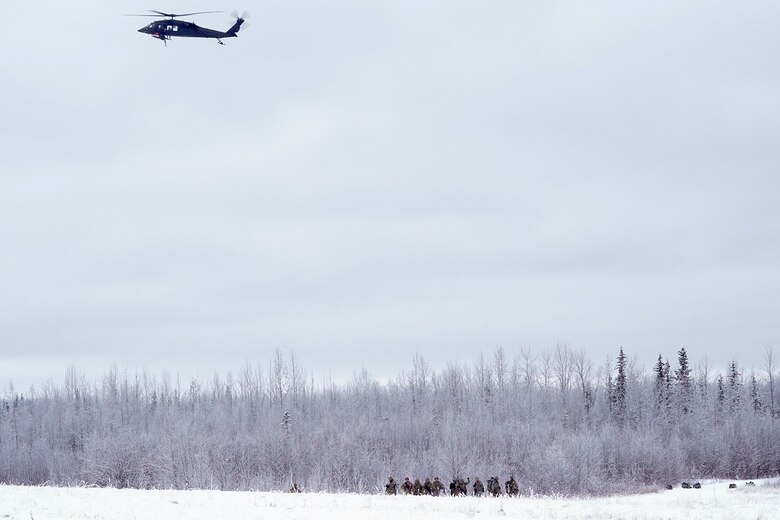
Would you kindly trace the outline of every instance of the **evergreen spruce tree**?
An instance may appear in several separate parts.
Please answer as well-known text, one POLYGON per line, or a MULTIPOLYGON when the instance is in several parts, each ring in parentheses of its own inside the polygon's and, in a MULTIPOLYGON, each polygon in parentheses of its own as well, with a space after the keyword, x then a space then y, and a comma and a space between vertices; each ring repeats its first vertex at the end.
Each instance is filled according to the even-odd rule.
POLYGON ((664 364, 664 373, 665 389, 664 396, 665 400, 664 404, 667 417, 671 417, 672 405, 672 387, 671 368, 670 364, 667 359, 664 364))
POLYGON ((729 409, 730 413, 734 414, 740 408, 742 396, 742 383, 740 374, 737 366, 736 361, 732 361, 729 368, 728 379, 729 409))
POLYGON ((621 346, 617 360, 617 376, 614 387, 613 397, 615 406, 613 410, 615 418, 619 424, 623 424, 627 417, 627 407, 626 402, 627 392, 626 369, 626 357, 621 346))
POLYGON ((717 393, 718 411, 723 412, 725 404, 725 393, 724 382, 722 374, 719 374, 717 380, 717 393))
POLYGON ((660 414, 664 408, 665 398, 665 390, 666 386, 664 365, 661 354, 659 354, 657 362, 653 367, 653 371, 655 375, 654 380, 654 408, 656 413, 660 414))
POLYGON ((756 379, 755 374, 751 374, 751 383, 750 394, 752 406, 755 413, 758 413, 762 411, 762 406, 759 393, 757 380, 756 379))
POLYGON ((683 346, 678 353, 678 359, 679 367, 675 372, 675 383, 677 390, 677 397, 679 401, 679 406, 683 415, 691 412, 692 398, 692 379, 690 375, 692 370, 688 358, 686 350, 683 346))

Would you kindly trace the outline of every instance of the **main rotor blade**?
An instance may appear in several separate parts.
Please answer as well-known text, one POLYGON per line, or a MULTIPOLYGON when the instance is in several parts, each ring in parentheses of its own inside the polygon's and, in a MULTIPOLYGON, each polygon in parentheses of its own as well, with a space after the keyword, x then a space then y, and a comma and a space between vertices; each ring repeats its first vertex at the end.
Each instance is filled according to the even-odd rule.
MULTIPOLYGON (((213 11, 197 12, 178 14, 165 13, 160 11, 153 10, 149 10, 149 12, 156 13, 160 15, 172 18, 179 17, 190 16, 202 14, 220 13, 223 11, 213 11)), ((146 16, 152 16, 151 14, 146 16)))

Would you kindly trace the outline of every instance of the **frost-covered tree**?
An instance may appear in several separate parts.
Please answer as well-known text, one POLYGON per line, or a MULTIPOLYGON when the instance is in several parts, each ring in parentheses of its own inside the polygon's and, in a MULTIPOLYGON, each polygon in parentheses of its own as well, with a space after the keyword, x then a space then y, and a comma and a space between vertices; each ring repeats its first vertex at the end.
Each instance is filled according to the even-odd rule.
POLYGON ((660 353, 656 362, 653 367, 653 384, 654 408, 656 415, 660 415, 664 411, 666 398, 665 394, 666 386, 666 380, 667 376, 664 362, 660 353))
POLYGON ((613 406, 613 414, 616 420, 620 425, 624 424, 627 418, 627 363, 625 354, 622 347, 620 347, 616 365, 617 373, 612 394, 613 406))
POLYGON ((584 412, 585 420, 589 420, 591 412, 595 404, 595 398, 592 377, 592 364, 587 358, 584 350, 581 350, 573 356, 573 366, 581 393, 583 410, 584 412))
POLYGON ((738 369, 736 361, 732 361, 729 367, 728 374, 728 393, 729 409, 732 414, 739 410, 742 400, 742 377, 738 369))
POLYGON ((678 362, 679 366, 675 371, 675 382, 676 396, 680 412, 684 415, 691 411, 692 401, 692 394, 693 382, 691 376, 692 371, 686 350, 683 346, 678 352, 678 362))
POLYGON ((718 411, 723 412, 725 404, 725 390, 723 376, 719 373, 717 380, 717 393, 718 411))
POLYGON ((758 383, 755 374, 751 374, 750 396, 752 408, 755 413, 758 413, 762 411, 762 405, 759 392, 758 383))
POLYGON ((765 364, 765 369, 767 377, 768 389, 768 396, 770 416, 774 417, 776 413, 774 396, 775 390, 775 374, 774 355, 772 345, 765 346, 764 358, 765 364))

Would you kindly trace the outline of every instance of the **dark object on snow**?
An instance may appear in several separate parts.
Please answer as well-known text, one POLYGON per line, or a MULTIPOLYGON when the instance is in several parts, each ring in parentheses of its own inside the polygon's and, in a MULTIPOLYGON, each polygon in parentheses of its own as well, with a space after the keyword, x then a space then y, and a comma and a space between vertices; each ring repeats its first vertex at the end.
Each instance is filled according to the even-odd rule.
POLYGON ((684 489, 690 489, 691 487, 691 485, 687 482, 683 482, 681 486, 684 489))
POLYGON ((412 491, 412 484, 408 477, 407 476, 401 486, 403 493, 407 495, 411 493, 412 491))
POLYGON ((483 495, 484 491, 484 486, 483 484, 478 477, 475 480, 474 485, 473 483, 474 496, 480 497, 483 495))
POLYGON ((391 495, 397 495, 398 484, 397 483, 392 476, 388 478, 388 482, 385 486, 386 494, 391 495))
POLYGON ((746 483, 746 486, 755 486, 755 483, 752 481, 750 481, 746 483))
POLYGON ((430 479, 431 478, 426 478, 424 483, 423 485, 423 489, 422 491, 424 495, 431 495, 433 492, 433 485, 430 479))
POLYGON ((512 474, 509 481, 506 481, 505 486, 506 494, 510 496, 517 496, 519 493, 519 485, 512 474))
POLYGON ((735 483, 730 483, 729 485, 729 489, 735 489, 737 488, 737 484, 735 483))
POLYGON ((698 482, 693 485, 694 490, 695 489, 701 489, 701 484, 698 482))
POLYGON ((301 491, 297 483, 294 482, 292 487, 290 488, 289 493, 300 493, 301 491))
POLYGON ((415 479, 414 483, 412 486, 412 494, 416 496, 422 495, 423 491, 423 487, 419 479, 415 479))
POLYGON ((666 486, 667 491, 668 490, 672 490, 673 488, 674 487, 670 484, 666 486))

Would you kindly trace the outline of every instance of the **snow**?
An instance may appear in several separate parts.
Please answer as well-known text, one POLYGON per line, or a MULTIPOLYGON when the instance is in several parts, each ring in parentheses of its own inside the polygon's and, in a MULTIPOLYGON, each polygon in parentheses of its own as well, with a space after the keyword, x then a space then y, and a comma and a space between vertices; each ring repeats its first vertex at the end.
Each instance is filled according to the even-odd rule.
POLYGON ((780 519, 780 480, 756 481, 756 487, 746 486, 744 481, 737 481, 739 488, 730 490, 727 482, 704 483, 702 489, 679 489, 639 495, 593 498, 522 497, 518 498, 430 497, 311 493, 291 494, 286 493, 111 489, 107 488, 71 488, 0 486, 0 519, 44 520, 49 519, 177 519, 198 520, 229 519, 363 520, 380 519, 409 520, 527 518, 547 520, 568 519, 642 519, 773 520, 780 519))

